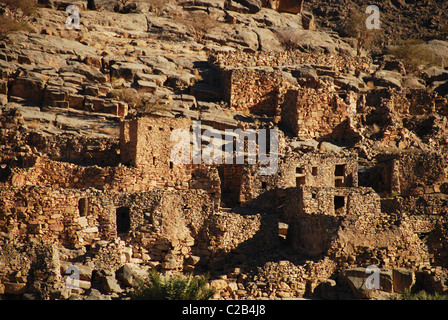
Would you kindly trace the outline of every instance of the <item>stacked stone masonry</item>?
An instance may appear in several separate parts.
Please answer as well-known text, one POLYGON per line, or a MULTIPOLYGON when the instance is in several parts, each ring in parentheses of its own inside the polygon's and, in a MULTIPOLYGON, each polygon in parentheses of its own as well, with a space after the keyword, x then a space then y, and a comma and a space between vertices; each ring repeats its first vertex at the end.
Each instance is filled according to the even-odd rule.
MULTIPOLYGON (((18 257, 23 248, 14 243, 33 243, 29 256, 45 261, 46 283, 53 285, 63 280, 62 265, 75 262, 103 267, 112 266, 115 273, 125 264, 135 264, 171 273, 213 271, 216 276, 212 283, 221 298, 287 298, 308 295, 325 285, 326 280, 346 268, 373 265, 391 269, 405 268, 420 272, 435 267, 448 267, 448 258, 442 247, 446 244, 447 158, 437 153, 419 153, 379 154, 369 168, 360 170, 358 154, 344 149, 338 153, 322 147, 318 150, 280 145, 277 173, 267 176, 259 175, 260 164, 176 164, 171 161, 171 133, 177 129, 192 131, 192 119, 187 117, 165 117, 151 114, 123 117, 120 121, 119 142, 114 139, 76 141, 66 138, 60 140, 36 134, 22 134, 17 129, 21 122, 12 114, 6 114, 1 138, 6 166, 2 166, 0 185, 0 236, 4 257, 18 257), (15 139, 20 143, 17 151, 7 147, 15 139), (30 144, 36 149, 30 153, 24 152, 30 144), (89 153, 93 163, 81 160, 89 153), (291 261, 285 261, 285 255, 292 256, 291 261)), ((337 56, 306 54, 250 55, 238 53, 211 55, 209 62, 222 72, 226 96, 230 108, 267 117, 286 126, 295 137, 317 140, 318 146, 327 140, 333 141, 355 133, 360 108, 368 108, 370 103, 335 89, 329 81, 318 79, 316 83, 300 84, 283 72, 284 67, 298 64, 319 66, 320 72, 335 76, 340 73, 352 74, 370 68, 366 60, 337 56)), ((396 112, 418 115, 443 109, 421 92, 409 98, 401 94, 392 94, 384 103, 396 112)), ((14 260, 2 258, 1 262, 0 293, 20 293, 36 290, 37 281, 19 278, 14 260)), ((12 90, 19 96, 29 86, 18 79, 12 90)), ((215 123, 214 130, 224 130, 228 124, 215 123)), ((24 272, 33 268, 23 263, 24 272)))

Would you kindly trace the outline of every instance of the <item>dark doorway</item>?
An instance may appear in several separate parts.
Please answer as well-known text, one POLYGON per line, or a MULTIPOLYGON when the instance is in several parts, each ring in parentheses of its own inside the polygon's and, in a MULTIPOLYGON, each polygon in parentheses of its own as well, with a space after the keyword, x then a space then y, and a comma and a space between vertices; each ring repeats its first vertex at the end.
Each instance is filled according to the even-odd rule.
POLYGON ((239 205, 239 197, 241 185, 242 170, 242 166, 238 165, 223 165, 218 168, 219 175, 221 182, 221 205, 224 207, 233 207, 239 205))
POLYGON ((341 196, 335 196, 334 199, 334 207, 335 213, 343 213, 343 212, 345 205, 345 197, 341 196))
POLYGON ((80 200, 79 198, 78 205, 79 214, 81 217, 86 216, 87 216, 89 212, 89 202, 88 198, 81 198, 80 200))
POLYGON ((130 229, 130 223, 131 225, 130 216, 130 211, 129 207, 120 207, 116 209, 116 222, 117 234, 119 234, 128 233, 130 229))
POLYGON ((10 168, 10 167, 5 164, 1 164, 3 165, 0 165, 0 182, 6 182, 9 178, 12 172, 10 168))

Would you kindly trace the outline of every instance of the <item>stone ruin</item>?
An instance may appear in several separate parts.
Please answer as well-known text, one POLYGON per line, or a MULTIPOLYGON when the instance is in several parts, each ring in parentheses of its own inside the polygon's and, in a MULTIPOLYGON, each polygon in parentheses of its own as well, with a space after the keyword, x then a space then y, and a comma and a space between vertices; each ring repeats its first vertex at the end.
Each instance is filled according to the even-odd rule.
MULTIPOLYGON (((108 294, 121 295, 136 282, 125 274, 134 268, 154 268, 166 273, 213 273, 212 285, 218 290, 217 298, 284 298, 331 294, 335 275, 342 275, 347 283, 360 276, 354 268, 374 265, 383 268, 383 292, 400 292, 414 284, 416 275, 420 284, 442 293, 446 288, 440 276, 448 264, 448 257, 443 249, 446 242, 447 175, 448 163, 446 157, 434 151, 373 154, 365 148, 369 161, 359 159, 358 152, 332 144, 342 141, 356 143, 363 149, 363 117, 373 117, 367 112, 374 96, 361 94, 363 84, 346 81, 370 66, 364 59, 314 54, 248 54, 237 52, 212 55, 208 63, 222 75, 223 96, 229 107, 246 115, 251 114, 270 120, 262 125, 240 121, 235 123, 206 118, 205 114, 188 108, 128 115, 119 107, 112 112, 120 116, 120 139, 90 146, 91 163, 87 165, 74 153, 67 150, 83 145, 86 141, 68 141, 59 145, 46 136, 21 135, 15 128, 24 119, 19 112, 3 113, 5 129, 1 137, 4 145, 23 140, 23 146, 32 146, 36 152, 31 156, 21 155, 21 166, 2 166, 0 185, 0 240, 2 244, 0 283, 0 293, 6 296, 33 293, 47 300, 68 297, 65 269, 71 265, 78 266, 82 276, 80 289, 70 289, 81 294, 98 286, 108 294), (210 129, 221 133, 230 128, 280 128, 278 171, 272 175, 259 175, 260 164, 173 164, 169 154, 174 144, 169 138, 174 129, 192 130, 192 120, 201 120, 210 129), (50 146, 57 151, 54 155, 46 151, 50 146)), ((380 120, 409 112, 413 116, 445 109, 439 106, 445 102, 420 92, 408 94, 384 92, 383 105, 391 114, 376 116, 380 120), (426 103, 414 102, 421 96, 426 103)), ((396 133, 383 136, 382 144, 412 143, 396 133)), ((6 157, 14 158, 13 150, 5 150, 6 157)), ((17 79, 12 90, 16 90, 22 81, 17 79)), ((362 298, 372 294, 361 290, 362 298)))

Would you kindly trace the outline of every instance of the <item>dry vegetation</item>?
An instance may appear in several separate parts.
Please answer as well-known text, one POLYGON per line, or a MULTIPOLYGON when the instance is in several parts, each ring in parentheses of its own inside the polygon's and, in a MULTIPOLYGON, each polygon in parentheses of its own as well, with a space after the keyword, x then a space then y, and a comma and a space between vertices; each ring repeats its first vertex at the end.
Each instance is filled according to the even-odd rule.
POLYGON ((181 23, 182 23, 187 27, 189 31, 197 42, 202 43, 206 34, 212 30, 220 26, 220 22, 216 18, 215 16, 204 13, 194 12, 183 17, 179 18, 181 23))
POLYGON ((29 25, 25 23, 20 21, 16 21, 8 17, 0 16, 0 40, 4 40, 10 32, 18 31, 22 31, 29 32, 32 30, 29 26, 29 25))
POLYGON ((10 16, 4 15, 0 16, 0 40, 4 40, 10 32, 19 31, 29 32, 33 30, 24 20, 25 18, 34 14, 37 8, 36 0, 0 0, 0 4, 8 7, 12 14, 10 16))
POLYGON ((129 108, 137 108, 141 105, 142 101, 142 94, 137 91, 136 89, 130 88, 118 88, 120 89, 115 89, 110 92, 109 95, 114 98, 118 100, 122 101, 128 104, 129 108))
POLYGON ((433 52, 424 46, 423 41, 411 39, 409 39, 400 42, 397 46, 392 47, 389 51, 390 53, 403 62, 404 65, 407 72, 414 72, 418 70, 421 66, 426 67, 436 65, 440 65, 440 63, 433 52))
POLYGON ((285 29, 283 30, 277 30, 276 33, 278 39, 282 45, 285 50, 289 51, 293 51, 298 49, 301 47, 298 45, 301 35, 302 34, 298 34, 294 29, 285 29))
POLYGON ((168 1, 160 0, 145 0, 145 2, 149 4, 149 10, 156 16, 160 16, 162 13, 164 9, 171 1, 167 0, 168 1))
POLYGON ((24 16, 29 16, 36 12, 37 6, 37 1, 35 0, 0 0, 0 4, 3 4, 7 6, 16 14, 24 16))
POLYGON ((354 38, 357 40, 357 45, 356 49, 359 56, 363 49, 369 51, 371 50, 375 42, 378 37, 378 30, 374 29, 368 29, 366 26, 366 20, 368 15, 357 9, 351 9, 342 30, 345 35, 346 36, 354 38))

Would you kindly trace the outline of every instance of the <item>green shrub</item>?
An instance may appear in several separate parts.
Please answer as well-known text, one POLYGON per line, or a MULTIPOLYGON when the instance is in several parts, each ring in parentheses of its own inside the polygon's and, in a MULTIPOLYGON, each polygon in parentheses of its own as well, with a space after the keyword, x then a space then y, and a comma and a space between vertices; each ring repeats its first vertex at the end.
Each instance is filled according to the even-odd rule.
POLYGON ((161 276, 157 271, 151 271, 149 274, 149 281, 145 282, 141 280, 138 280, 140 287, 132 292, 131 298, 135 300, 207 300, 212 298, 214 294, 214 289, 209 287, 208 283, 209 277, 180 276, 161 276))

